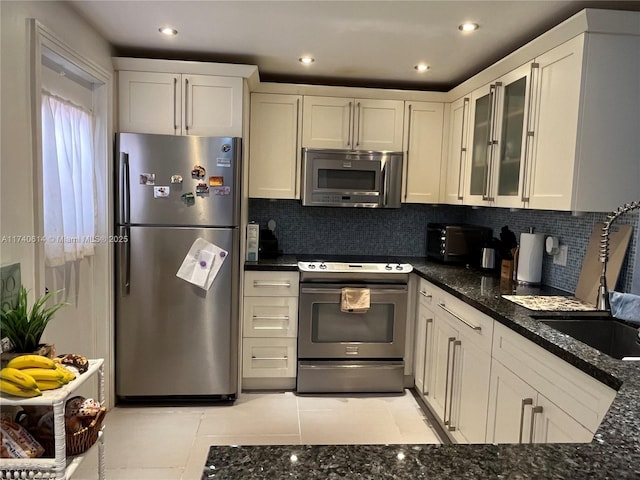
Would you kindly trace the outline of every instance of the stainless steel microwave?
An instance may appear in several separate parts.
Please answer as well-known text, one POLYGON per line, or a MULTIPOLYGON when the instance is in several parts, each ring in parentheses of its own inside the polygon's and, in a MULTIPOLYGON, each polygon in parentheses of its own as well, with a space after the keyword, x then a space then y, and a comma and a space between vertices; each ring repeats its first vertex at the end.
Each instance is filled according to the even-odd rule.
POLYGON ((302 206, 313 206, 361 207, 376 208, 397 208, 401 207, 402 171, 403 156, 401 152, 381 152, 307 149, 306 147, 303 151, 302 186, 302 206))

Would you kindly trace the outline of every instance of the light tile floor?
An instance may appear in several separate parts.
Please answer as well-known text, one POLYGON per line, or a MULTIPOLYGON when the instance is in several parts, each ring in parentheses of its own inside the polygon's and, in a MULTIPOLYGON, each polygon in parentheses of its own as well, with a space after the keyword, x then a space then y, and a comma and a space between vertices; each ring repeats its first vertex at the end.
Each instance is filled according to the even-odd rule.
MULTIPOLYGON (((106 475, 109 480, 200 480, 209 445, 365 444, 441 443, 411 393, 406 391, 401 395, 349 395, 327 396, 296 395, 292 392, 276 393, 242 393, 232 406, 138 407, 116 407, 109 412, 105 420, 105 451, 106 475)), ((97 478, 97 447, 72 476, 73 480, 93 480, 97 478)))

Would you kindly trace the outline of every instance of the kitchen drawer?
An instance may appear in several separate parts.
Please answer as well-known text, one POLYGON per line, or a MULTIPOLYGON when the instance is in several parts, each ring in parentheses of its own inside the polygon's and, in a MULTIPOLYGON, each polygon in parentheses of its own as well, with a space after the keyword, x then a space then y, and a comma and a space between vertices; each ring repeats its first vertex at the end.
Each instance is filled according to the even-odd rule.
POLYGON ((435 291, 434 302, 431 308, 438 315, 448 321, 450 325, 462 334, 470 341, 487 353, 491 353, 491 348, 493 337, 494 320, 476 309, 447 293, 435 291))
POLYGON ((420 278, 418 286, 418 300, 420 304, 431 310, 434 309, 438 301, 441 301, 441 299, 443 292, 424 279, 420 278))
POLYGON ((298 297, 299 272, 258 271, 249 271, 245 272, 244 285, 244 296, 289 296, 298 297))
POLYGON ((290 337, 295 338, 297 335, 298 313, 298 297, 244 297, 244 314, 243 337, 290 337))
POLYGON ((615 391, 539 346, 502 325, 496 322, 494 333, 493 357, 592 432, 596 431, 616 395, 615 391))
POLYGON ((297 360, 296 355, 296 348, 297 340, 294 338, 245 338, 243 341, 243 377, 249 378, 256 377, 264 378, 273 377, 295 377, 297 360))

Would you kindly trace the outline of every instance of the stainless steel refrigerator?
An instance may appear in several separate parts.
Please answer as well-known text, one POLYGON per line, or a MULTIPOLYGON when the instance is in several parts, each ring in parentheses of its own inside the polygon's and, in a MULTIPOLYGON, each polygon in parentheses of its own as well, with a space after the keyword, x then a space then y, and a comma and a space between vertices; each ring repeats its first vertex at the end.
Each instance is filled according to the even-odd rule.
POLYGON ((168 399, 191 399, 234 400, 237 392, 238 339, 239 236, 241 169, 241 139, 121 133, 116 136, 116 241, 116 253, 116 394, 121 400, 168 399), (208 291, 177 277, 177 273, 194 242, 199 237, 225 251, 221 267, 208 291))

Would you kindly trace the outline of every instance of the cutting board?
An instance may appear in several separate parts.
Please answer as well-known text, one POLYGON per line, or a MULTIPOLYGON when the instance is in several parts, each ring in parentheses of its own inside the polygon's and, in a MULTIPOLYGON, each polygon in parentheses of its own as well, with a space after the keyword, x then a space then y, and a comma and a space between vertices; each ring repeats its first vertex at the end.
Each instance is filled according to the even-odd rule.
MULTIPOLYGON (((597 293, 600 282, 600 277, 602 269, 602 264, 599 260, 600 243, 603 224, 595 224, 586 250, 579 279, 574 296, 588 304, 597 305, 597 293)), ((623 224, 611 227, 609 238, 609 259, 607 265, 607 286, 610 291, 615 288, 625 256, 632 232, 632 226, 623 224)))

